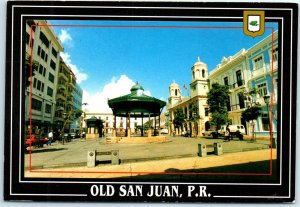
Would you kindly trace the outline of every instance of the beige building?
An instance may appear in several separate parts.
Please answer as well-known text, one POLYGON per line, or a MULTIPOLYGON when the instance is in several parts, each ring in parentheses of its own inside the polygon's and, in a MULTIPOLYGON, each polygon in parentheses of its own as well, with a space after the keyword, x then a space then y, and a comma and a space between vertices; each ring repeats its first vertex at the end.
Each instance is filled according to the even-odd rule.
POLYGON ((60 53, 63 49, 62 45, 58 39, 53 29, 47 26, 47 21, 43 20, 26 20, 26 32, 25 36, 26 46, 26 52, 27 60, 30 61, 31 59, 30 55, 32 55, 32 60, 38 63, 37 71, 33 73, 32 82, 32 91, 30 86, 26 88, 25 99, 25 113, 26 127, 29 129, 31 122, 33 131, 43 128, 47 131, 48 127, 52 125, 55 111, 56 99, 56 87, 58 79, 59 62, 60 58, 60 53))
POLYGON ((169 113, 169 120, 170 124, 169 128, 169 132, 174 132, 177 134, 181 134, 182 132, 189 131, 191 132, 193 136, 200 136, 202 131, 205 127, 205 123, 208 122, 209 118, 207 101, 208 83, 207 79, 208 75, 207 65, 198 58, 198 59, 192 67, 191 70, 191 75, 192 79, 190 83, 188 88, 185 86, 189 93, 187 97, 182 96, 180 86, 174 81, 169 87, 169 101, 167 106, 169 113), (182 128, 175 129, 173 122, 177 109, 182 109, 185 116, 185 121, 182 128), (196 115, 199 117, 196 120, 191 118, 196 115))
MULTIPOLYGON (((68 65, 64 62, 62 58, 60 58, 60 61, 58 73, 58 79, 56 89, 57 87, 56 100, 55 115, 54 120, 55 128, 59 130, 62 129, 64 123, 66 119, 70 116, 71 116, 74 111, 74 103, 73 99, 74 93, 76 86, 76 78, 74 74, 68 65)), ((64 128, 66 132, 69 132, 71 121, 67 123, 66 123, 64 128)))
MULTIPOLYGON (((103 125, 104 133, 107 134, 111 134, 113 133, 114 125, 114 117, 113 113, 101 113, 85 112, 84 120, 82 124, 83 129, 87 130, 86 129, 86 120, 91 118, 94 117, 95 117, 102 120, 103 121, 103 125)), ((120 135, 125 133, 127 122, 127 118, 120 117, 116 117, 116 133, 120 135)), ((138 133, 138 131, 136 129, 137 126, 141 126, 142 124, 142 122, 141 118, 130 118, 130 128, 131 133, 138 133)), ((148 120, 144 119, 145 122, 148 120)))

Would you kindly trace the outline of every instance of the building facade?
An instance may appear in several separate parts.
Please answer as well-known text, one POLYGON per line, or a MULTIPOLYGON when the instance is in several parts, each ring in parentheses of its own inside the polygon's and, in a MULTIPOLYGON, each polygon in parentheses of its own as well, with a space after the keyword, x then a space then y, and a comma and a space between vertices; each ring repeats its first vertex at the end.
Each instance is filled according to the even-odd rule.
MULTIPOLYGON (((76 111, 82 111, 82 99, 83 91, 79 85, 79 84, 76 83, 75 90, 73 92, 73 110, 76 111)), ((80 130, 81 121, 81 117, 77 117, 71 124, 70 129, 71 132, 75 132, 80 130)))
POLYGON ((247 55, 247 63, 250 73, 248 84, 248 88, 256 88, 258 93, 255 100, 261 104, 262 108, 261 116, 256 120, 255 125, 255 131, 257 135, 262 136, 269 136, 270 128, 276 137, 277 133, 277 114, 278 92, 278 66, 279 58, 278 33, 279 32, 275 31, 273 37, 271 35, 266 38, 248 50, 247 55), (265 95, 270 97, 270 103, 266 104, 264 100, 265 95))
MULTIPOLYGON (((86 126, 86 120, 91 118, 94 117, 98 118, 98 119, 102 120, 103 124, 103 126, 104 134, 108 134, 112 135, 113 134, 114 126, 114 117, 113 113, 100 113, 86 112, 84 117, 83 128, 84 131, 87 131, 86 126)), ((127 118, 120 117, 116 117, 116 133, 119 135, 125 134, 125 132, 127 125, 127 118)), ((141 118, 130 118, 130 126, 129 126, 131 130, 130 130, 132 134, 139 134, 138 126, 142 126, 142 122, 141 118)), ((146 119, 145 122, 147 121, 146 119)))
POLYGON ((54 123, 54 130, 57 131, 63 130, 65 132, 69 132, 70 130, 70 126, 73 119, 74 113, 74 100, 73 100, 75 88, 76 88, 76 78, 74 74, 68 65, 64 62, 62 58, 60 58, 60 61, 58 73, 58 79, 56 89, 57 87, 56 102, 55 112, 54 123))
POLYGON ((31 123, 32 129, 32 133, 35 133, 48 130, 49 126, 53 124, 55 112, 56 100, 56 87, 58 79, 59 62, 60 58, 60 52, 63 51, 63 47, 52 28, 45 26, 38 26, 41 25, 45 25, 48 23, 44 20, 26 20, 26 27, 25 42, 26 48, 26 61, 32 61, 37 63, 37 70, 32 72, 32 85, 26 88, 25 99, 25 112, 26 128, 29 129, 31 123))
POLYGON ((209 119, 207 100, 207 94, 209 89, 208 82, 208 74, 207 65, 198 58, 198 59, 195 63, 191 68, 191 75, 192 79, 190 83, 188 88, 184 86, 189 92, 188 97, 182 96, 180 86, 174 81, 169 87, 169 98, 167 107, 169 114, 169 132, 172 133, 180 134, 183 132, 190 131, 193 136, 200 136, 202 131, 205 127, 205 124, 209 119), (183 126, 179 128, 175 128, 173 121, 176 115, 178 109, 183 111, 185 119, 183 126), (197 117, 197 119, 192 119, 192 117, 197 117))
POLYGON ((210 86, 211 87, 213 83, 217 83, 228 86, 230 92, 229 97, 229 103, 227 107, 229 123, 232 124, 242 124, 246 126, 246 121, 242 117, 242 111, 245 111, 246 105, 243 97, 241 94, 247 87, 250 76, 246 58, 247 50, 243 49, 236 54, 232 56, 227 57, 223 57, 223 58, 220 64, 218 64, 216 68, 212 70, 209 76, 210 86))
POLYGON ((242 118, 242 112, 249 106, 251 101, 260 104, 262 108, 261 113, 255 123, 254 131, 257 136, 269 136, 271 127, 275 137, 276 136, 277 126, 277 118, 278 82, 278 33, 274 33, 273 42, 271 35, 267 37, 252 47, 247 50, 243 49, 233 56, 224 57, 221 62, 216 68, 211 71, 209 78, 210 86, 217 81, 220 84, 226 85, 229 87, 230 95, 230 104, 228 105, 229 121, 230 124, 243 124, 246 128, 246 134, 252 134, 253 132, 252 127, 242 118), (241 94, 241 92, 248 91, 255 88, 257 90, 257 94, 249 100, 245 100, 241 94), (270 103, 268 106, 264 100, 264 96, 270 96, 270 103), (272 113, 268 113, 269 109, 272 109, 272 113), (272 116, 272 123, 270 123, 270 116, 272 116))

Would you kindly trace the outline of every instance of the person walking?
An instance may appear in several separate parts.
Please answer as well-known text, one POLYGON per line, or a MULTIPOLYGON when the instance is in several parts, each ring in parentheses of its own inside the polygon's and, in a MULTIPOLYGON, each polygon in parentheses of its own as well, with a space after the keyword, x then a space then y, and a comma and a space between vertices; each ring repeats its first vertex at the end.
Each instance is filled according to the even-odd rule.
POLYGON ((227 125, 225 133, 225 139, 226 141, 230 141, 230 130, 228 125, 227 125))
POLYGON ((52 140, 53 138, 53 134, 52 129, 48 134, 48 141, 47 145, 51 145, 52 140))

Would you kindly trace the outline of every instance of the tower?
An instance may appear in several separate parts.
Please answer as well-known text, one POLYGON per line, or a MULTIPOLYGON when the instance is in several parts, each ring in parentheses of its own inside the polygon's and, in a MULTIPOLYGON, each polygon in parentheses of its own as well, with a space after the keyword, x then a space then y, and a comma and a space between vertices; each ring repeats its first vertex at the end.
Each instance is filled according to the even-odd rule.
POLYGON ((203 62, 201 62, 199 56, 197 60, 195 63, 192 67, 191 69, 192 71, 192 80, 190 84, 191 91, 191 95, 192 97, 197 96, 206 96, 208 91, 208 83, 207 79, 208 75, 207 65, 203 62))
POLYGON ((170 84, 169 89, 169 103, 171 106, 177 102, 181 99, 181 93, 179 85, 178 85, 174 80, 172 84, 170 84))

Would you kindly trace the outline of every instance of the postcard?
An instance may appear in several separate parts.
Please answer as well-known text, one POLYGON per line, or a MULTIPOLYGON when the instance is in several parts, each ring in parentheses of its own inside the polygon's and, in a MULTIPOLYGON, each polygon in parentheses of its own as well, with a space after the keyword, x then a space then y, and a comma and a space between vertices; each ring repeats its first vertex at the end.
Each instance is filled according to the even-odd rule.
POLYGON ((6 63, 4 200, 129 202, 210 202, 214 203, 235 202, 241 203, 266 202, 295 202, 296 89, 298 5, 293 3, 134 2, 7 1, 7 28, 6 63))

